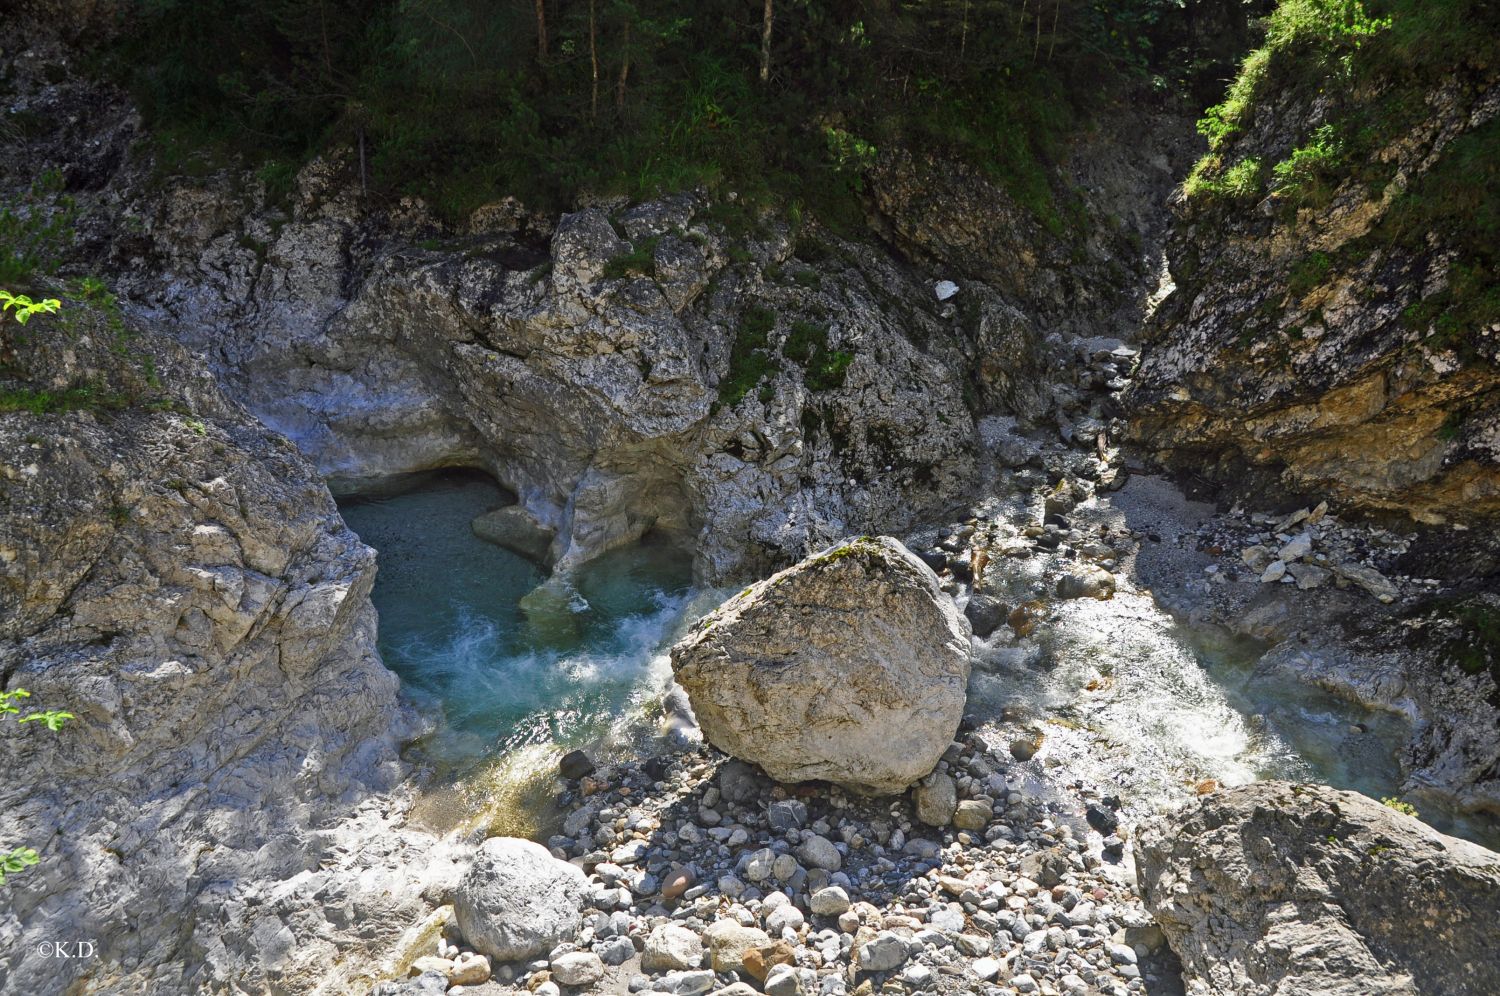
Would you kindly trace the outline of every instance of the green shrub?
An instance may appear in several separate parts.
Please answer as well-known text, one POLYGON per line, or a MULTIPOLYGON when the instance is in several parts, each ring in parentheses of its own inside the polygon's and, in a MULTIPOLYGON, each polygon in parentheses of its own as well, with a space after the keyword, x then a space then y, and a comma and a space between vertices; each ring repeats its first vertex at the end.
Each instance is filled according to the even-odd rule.
POLYGON ((828 330, 822 326, 800 320, 793 322, 788 336, 782 347, 782 355, 802 367, 804 384, 812 391, 825 391, 841 387, 845 380, 847 368, 854 358, 853 353, 843 350, 829 350, 828 330))
POLYGON ((1308 53, 1320 60, 1328 59, 1360 46, 1365 40, 1391 25, 1390 19, 1371 17, 1363 0, 1281 0, 1268 21, 1266 48, 1273 53, 1308 53))
POLYGON ((1204 117, 1197 122, 1197 131, 1206 137, 1211 151, 1217 151, 1242 130, 1246 118, 1263 80, 1270 60, 1270 50, 1262 48, 1249 53, 1231 85, 1224 101, 1207 109, 1204 117))
POLYGON ((1102 98, 1149 78, 1186 39, 1177 0, 1060 0, 1051 4, 777 4, 770 80, 758 75, 759 21, 741 0, 625 0, 547 5, 549 52, 539 58, 532 5, 470 0, 284 0, 259 5, 220 0, 153 0, 136 6, 103 58, 132 90, 158 143, 158 161, 169 171, 214 169, 243 155, 257 165, 273 201, 288 190, 296 165, 331 146, 364 151, 369 190, 379 196, 419 195, 451 221, 500 196, 511 193, 540 208, 568 206, 581 191, 642 197, 664 189, 731 184, 745 197, 799 203, 836 231, 864 223, 858 191, 878 149, 900 144, 959 156, 978 166, 1051 227, 1073 222, 1048 184, 1062 139, 1108 106, 1102 98))
POLYGON ((1261 161, 1253 156, 1242 159, 1223 169, 1221 157, 1211 154, 1198 162, 1184 184, 1184 194, 1191 199, 1220 198, 1234 200, 1250 200, 1259 196, 1263 188, 1263 170, 1261 161))
POLYGON ((826 328, 798 319, 792 323, 790 332, 782 348, 782 352, 788 359, 805 366, 817 353, 826 349, 828 334, 826 328))
POLYGON ((1342 163, 1343 145, 1333 124, 1324 124, 1316 130, 1308 143, 1295 149, 1290 156, 1273 167, 1275 192, 1304 203, 1316 202, 1325 198, 1342 163))
POLYGON ((1380 802, 1385 806, 1405 815, 1415 818, 1419 816, 1417 809, 1413 805, 1395 797, 1381 797, 1380 802))
POLYGON ((653 236, 640 240, 633 248, 610 259, 603 268, 603 276, 611 280, 636 275, 655 276, 654 252, 661 238, 653 236))
POLYGON ((1328 253, 1321 251, 1314 251, 1296 263, 1289 272, 1287 289, 1293 300, 1299 300, 1321 285, 1328 279, 1333 267, 1333 259, 1328 253))

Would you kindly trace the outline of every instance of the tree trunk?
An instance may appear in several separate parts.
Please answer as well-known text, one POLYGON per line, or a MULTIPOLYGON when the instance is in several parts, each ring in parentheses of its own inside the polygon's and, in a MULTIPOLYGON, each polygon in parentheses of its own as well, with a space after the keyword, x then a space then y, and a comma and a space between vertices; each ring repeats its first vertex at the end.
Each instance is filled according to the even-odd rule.
POLYGON ((761 84, 767 84, 769 79, 773 20, 773 0, 764 0, 760 61, 759 76, 761 84))
POLYGON ((623 114, 627 79, 630 67, 630 46, 631 24, 627 17, 624 28, 621 65, 616 88, 616 102, 617 110, 623 114))
POLYGON ((534 0, 535 18, 536 22, 538 59, 539 63, 545 63, 548 57, 548 45, 545 9, 545 0, 534 0))
POLYGON ((596 0, 589 0, 589 46, 592 76, 591 101, 591 120, 596 122, 598 117, 599 83, 600 78, 596 39, 596 0))

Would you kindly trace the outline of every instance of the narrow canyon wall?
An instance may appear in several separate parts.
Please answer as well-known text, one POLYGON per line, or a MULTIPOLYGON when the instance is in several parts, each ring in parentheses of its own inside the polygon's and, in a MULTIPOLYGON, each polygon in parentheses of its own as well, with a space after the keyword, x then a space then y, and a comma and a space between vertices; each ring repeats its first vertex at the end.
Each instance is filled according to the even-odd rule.
POLYGON ((1272 56, 1237 123, 1179 195, 1168 257, 1176 288, 1147 329, 1149 344, 1134 393, 1133 438, 1159 460, 1225 485, 1329 498, 1355 508, 1394 512, 1426 523, 1471 522, 1500 514, 1500 312, 1493 292, 1493 237, 1478 229, 1495 193, 1500 94, 1494 63, 1461 61, 1428 78, 1415 71, 1373 70, 1352 81, 1326 77, 1320 87, 1300 86, 1280 54, 1272 56))
POLYGON ((0 991, 19 993, 292 991, 327 976, 335 953, 379 948, 426 914, 452 861, 431 836, 398 828, 405 768, 395 750, 417 727, 396 705, 397 682, 375 652, 374 553, 345 527, 321 479, 293 447, 225 399, 203 366, 164 338, 125 325, 114 309, 70 301, 62 313, 6 329, 4 388, 36 406, 0 414, 0 671, 6 688, 31 692, 22 705, 74 713, 58 732, 7 721, 0 729, 0 841, 40 851, 40 864, 12 877, 0 894, 0 991), (91 957, 50 958, 43 942, 93 943, 91 957))

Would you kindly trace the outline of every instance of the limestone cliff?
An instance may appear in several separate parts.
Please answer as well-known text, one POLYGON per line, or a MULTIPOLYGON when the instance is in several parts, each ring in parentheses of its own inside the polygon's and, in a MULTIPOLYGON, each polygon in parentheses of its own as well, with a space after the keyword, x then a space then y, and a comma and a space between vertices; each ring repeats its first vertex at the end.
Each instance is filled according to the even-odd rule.
POLYGON ((134 330, 100 292, 74 294, 71 286, 50 288, 64 296, 63 312, 5 328, 0 413, 0 671, 5 687, 29 689, 34 704, 75 714, 58 733, 7 723, 0 731, 0 753, 7 776, 0 790, 0 839, 37 848, 43 860, 0 891, 0 990, 41 994, 87 989, 120 992, 287 991, 326 976, 333 952, 386 945, 429 910, 421 895, 445 865, 430 836, 396 829, 404 770, 396 743, 415 729, 396 707, 396 680, 375 653, 374 555, 342 522, 323 482, 292 446, 225 399, 203 366, 162 337, 134 330), (94 958, 46 958, 41 941, 93 941, 94 958))
POLYGON ((1500 324, 1493 248, 1500 107, 1492 7, 1473 5, 1475 22, 1453 26, 1463 50, 1445 36, 1425 40, 1435 13, 1400 3, 1391 23, 1379 23, 1324 52, 1313 40, 1275 41, 1250 59, 1225 104, 1208 121, 1213 147, 1180 193, 1167 257, 1176 287, 1146 329, 1149 344, 1134 392, 1134 438, 1158 460, 1241 490, 1268 486, 1368 510, 1391 510, 1426 523, 1469 522, 1500 513, 1500 324))

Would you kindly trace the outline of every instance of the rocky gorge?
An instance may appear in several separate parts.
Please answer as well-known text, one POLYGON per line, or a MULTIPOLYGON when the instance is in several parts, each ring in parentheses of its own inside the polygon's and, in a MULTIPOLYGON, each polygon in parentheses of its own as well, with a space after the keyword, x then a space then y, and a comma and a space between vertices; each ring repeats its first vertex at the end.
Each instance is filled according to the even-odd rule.
MULTIPOLYGON (((1072 141, 1050 170, 1088 226, 1049 225, 992 176, 943 154, 887 148, 861 173, 866 230, 856 234, 710 184, 639 198, 589 193, 561 212, 500 198, 454 220, 414 196, 381 202, 363 190, 363 146, 339 144, 308 160, 280 190, 254 170, 172 171, 128 93, 94 76, 71 39, 39 26, 0 56, 9 114, 28 123, 0 157, 0 185, 18 217, 70 216, 64 263, 28 288, 63 308, 5 328, 0 446, 0 668, 5 686, 73 715, 56 731, 6 724, 3 839, 35 847, 39 861, 0 884, 0 992, 713 993, 1486 993, 1500 987, 1491 923, 1499 897, 1500 707, 1497 679, 1493 318, 1466 298, 1473 248, 1401 202, 1494 127, 1493 63, 1472 55, 1423 92, 1423 115, 1368 154, 1392 186, 1329 174, 1317 199, 1266 188, 1252 207, 1203 200, 1192 185, 1237 158, 1287 158, 1334 110, 1284 81, 1205 167, 1179 106, 1143 97, 1072 141), (389 562, 346 526, 332 495, 372 495, 387 479, 451 468, 483 471, 508 503, 473 520, 473 532, 532 561, 548 580, 520 604, 532 616, 579 611, 578 572, 644 540, 684 551, 710 610, 653 653, 649 679, 603 741, 547 741, 530 783, 542 796, 530 841, 495 832, 495 810, 535 796, 497 793, 482 818, 432 820, 434 715, 384 665, 371 593, 389 562), (83 942, 89 957, 56 957, 56 944, 83 942)), ((461 791, 484 796, 489 774, 464 770, 461 791)))

